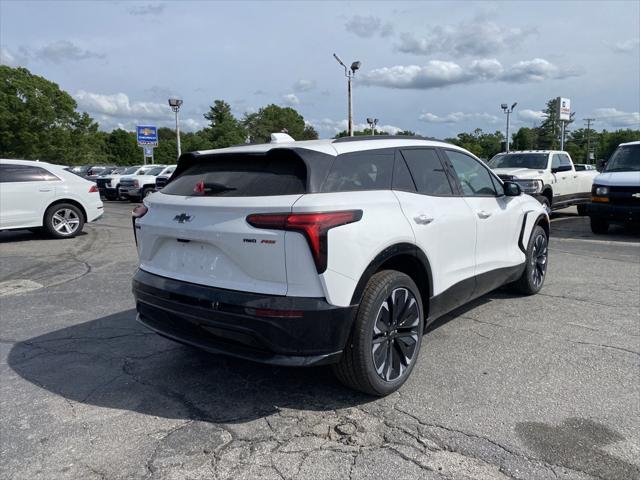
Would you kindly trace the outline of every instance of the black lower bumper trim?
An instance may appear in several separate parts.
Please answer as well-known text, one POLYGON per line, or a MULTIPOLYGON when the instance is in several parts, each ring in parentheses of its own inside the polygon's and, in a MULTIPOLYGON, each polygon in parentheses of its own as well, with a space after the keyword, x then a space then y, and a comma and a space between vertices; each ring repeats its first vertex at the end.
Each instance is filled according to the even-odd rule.
POLYGON ((162 277, 138 270, 134 276, 133 287, 139 321, 161 335, 211 352, 224 354, 269 364, 295 366, 304 366, 326 364, 338 361, 346 343, 357 307, 334 307, 321 298, 308 298, 264 295, 213 288, 162 277), (292 316, 286 316, 287 312, 292 312, 292 316))
POLYGON ((640 205, 623 205, 607 203, 595 203, 593 202, 587 205, 587 214, 591 217, 608 220, 608 221, 613 222, 629 223, 640 224, 640 205))

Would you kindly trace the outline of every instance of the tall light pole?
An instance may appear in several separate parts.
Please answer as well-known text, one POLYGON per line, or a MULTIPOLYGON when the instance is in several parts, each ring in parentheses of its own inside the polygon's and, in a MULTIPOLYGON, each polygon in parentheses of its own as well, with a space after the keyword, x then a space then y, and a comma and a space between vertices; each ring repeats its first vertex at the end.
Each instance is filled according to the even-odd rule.
POLYGON ((169 98, 168 102, 171 108, 175 114, 176 134, 177 140, 177 154, 178 160, 181 155, 181 146, 180 137, 179 124, 178 113, 180 108, 183 103, 183 100, 175 98, 169 98))
POLYGON ((510 122, 510 115, 513 111, 517 104, 517 102, 515 102, 511 105, 510 109, 508 105, 508 104, 505 103, 501 104, 501 109, 502 107, 504 113, 507 115, 506 126, 506 153, 509 153, 510 149, 510 140, 509 136, 510 122))
POLYGON ((334 52, 333 56, 342 67, 344 67, 345 75, 348 80, 348 135, 353 137, 353 125, 352 102, 352 80, 355 75, 355 72, 359 69, 361 65, 361 61, 354 61, 349 69, 334 52))
POLYGON ((375 127, 377 124, 379 119, 370 117, 366 119, 368 124, 369 124, 371 130, 372 136, 375 135, 375 127))

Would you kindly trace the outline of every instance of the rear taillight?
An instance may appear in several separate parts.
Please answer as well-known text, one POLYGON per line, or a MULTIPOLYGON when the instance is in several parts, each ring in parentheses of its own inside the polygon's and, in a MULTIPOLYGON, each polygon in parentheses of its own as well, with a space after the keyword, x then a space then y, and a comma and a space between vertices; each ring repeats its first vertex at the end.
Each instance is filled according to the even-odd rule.
POLYGON ((295 231, 303 234, 308 242, 318 273, 323 273, 327 266, 327 235, 329 230, 336 227, 359 221, 362 217, 362 210, 343 211, 314 213, 273 213, 249 215, 246 220, 251 225, 256 228, 295 231))
POLYGON ((96 185, 94 184, 90 187, 89 192, 90 193, 97 193, 99 191, 96 185))

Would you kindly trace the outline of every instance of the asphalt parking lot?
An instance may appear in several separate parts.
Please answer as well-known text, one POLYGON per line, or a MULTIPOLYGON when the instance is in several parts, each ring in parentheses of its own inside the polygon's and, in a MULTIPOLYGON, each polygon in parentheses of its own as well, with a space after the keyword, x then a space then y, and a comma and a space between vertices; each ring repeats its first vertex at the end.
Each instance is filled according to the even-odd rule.
POLYGON ((418 365, 407 383, 398 393, 377 400, 340 387, 327 368, 297 369, 270 367, 203 353, 159 337, 136 323, 129 283, 137 263, 130 223, 131 204, 110 202, 102 221, 86 226, 85 234, 70 240, 47 240, 25 231, 0 233, 0 312, 2 365, 0 372, 0 477, 19 479, 223 478, 306 479, 485 479, 623 479, 640 478, 640 237, 620 229, 596 238, 588 229, 588 221, 569 210, 553 216, 548 279, 540 295, 521 298, 498 290, 437 322, 426 335, 418 365))

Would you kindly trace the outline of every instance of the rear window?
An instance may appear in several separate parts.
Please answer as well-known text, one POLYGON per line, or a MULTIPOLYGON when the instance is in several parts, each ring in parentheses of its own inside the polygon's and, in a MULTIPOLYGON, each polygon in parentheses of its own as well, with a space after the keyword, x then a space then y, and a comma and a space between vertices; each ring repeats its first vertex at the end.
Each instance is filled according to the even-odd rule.
POLYGON ((199 159, 193 164, 178 172, 162 190, 164 194, 187 196, 215 196, 238 197, 288 195, 301 194, 306 192, 306 165, 295 153, 284 150, 274 151, 264 154, 252 154, 220 155, 199 159))
POLYGON ((390 149, 380 149, 338 155, 335 160, 322 188, 322 192, 342 192, 351 191, 384 190, 391 188, 391 183, 394 160, 394 151, 390 149))

